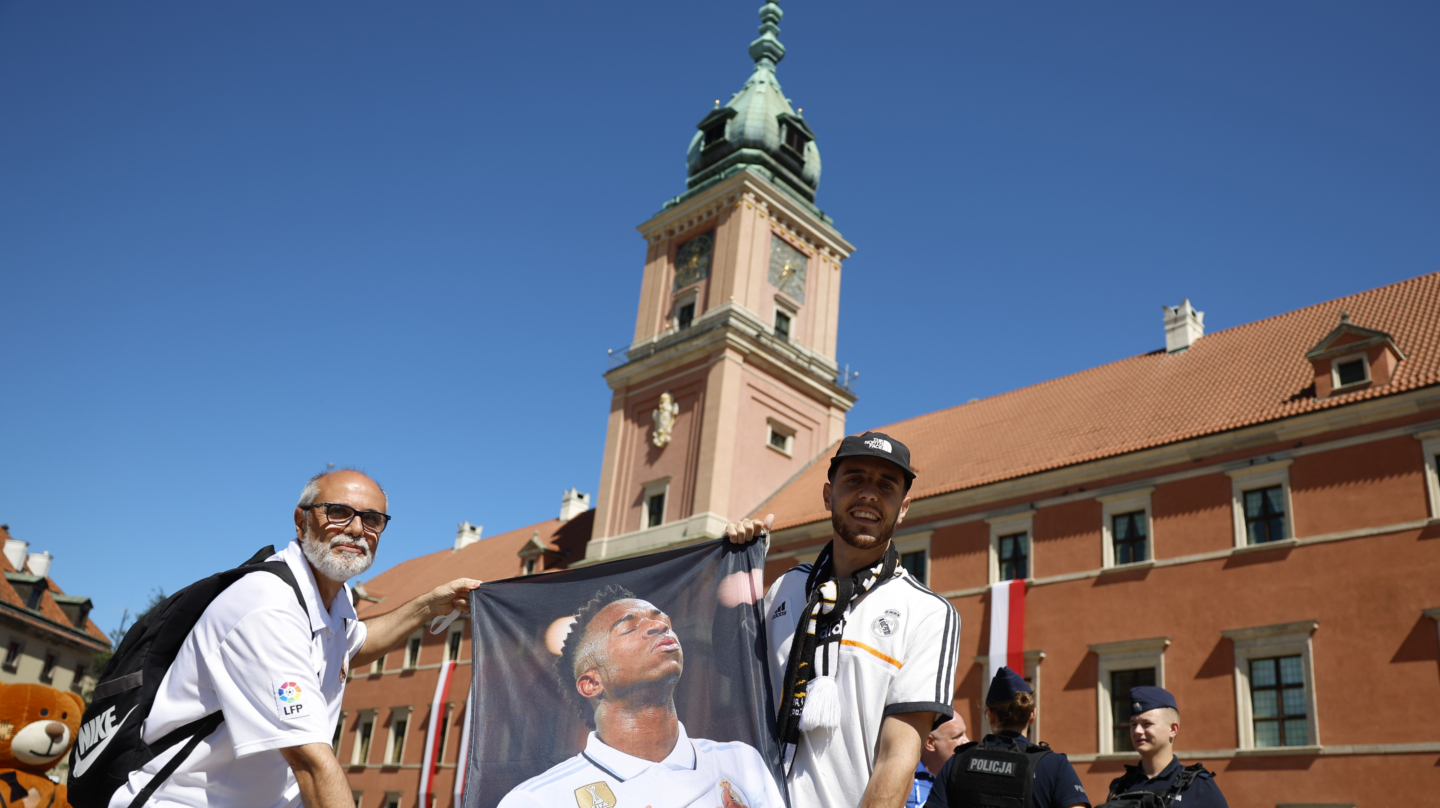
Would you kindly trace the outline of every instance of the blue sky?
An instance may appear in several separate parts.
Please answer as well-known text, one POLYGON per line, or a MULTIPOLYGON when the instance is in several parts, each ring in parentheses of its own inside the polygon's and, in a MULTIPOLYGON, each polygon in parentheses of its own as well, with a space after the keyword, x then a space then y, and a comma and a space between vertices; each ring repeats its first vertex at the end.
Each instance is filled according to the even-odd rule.
MULTIPOLYGON (((631 338, 645 245, 633 228, 684 187, 684 151, 697 121, 748 76, 759 2, 435 3, 0 2, 0 459, 0 523, 56 558, 53 574, 68 592, 90 595, 105 629, 159 586, 167 592, 291 536, 290 513, 304 479, 329 462, 369 469, 390 489, 394 516, 375 570, 450 545, 459 520, 484 524, 486 536, 554 516, 563 488, 596 491, 607 411, 606 352, 631 338)), ((858 249, 844 269, 839 361, 861 372, 852 432, 1001 392, 1163 346, 1160 306, 1191 298, 1212 331, 1436 270, 1440 245, 1440 6, 1432 3, 892 3, 798 0, 784 3, 782 84, 817 134, 825 165, 818 201, 858 249)))

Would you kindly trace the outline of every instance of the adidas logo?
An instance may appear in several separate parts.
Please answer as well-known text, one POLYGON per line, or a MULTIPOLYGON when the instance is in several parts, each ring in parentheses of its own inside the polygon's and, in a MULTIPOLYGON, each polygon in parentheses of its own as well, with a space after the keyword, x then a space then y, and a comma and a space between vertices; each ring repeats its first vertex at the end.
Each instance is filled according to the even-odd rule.
POLYGON ((787 614, 786 609, 787 601, 782 601, 771 616, 772 621, 787 614))
POLYGON ((864 443, 869 448, 881 450, 888 453, 893 453, 892 446, 889 441, 879 438, 872 438, 864 443))

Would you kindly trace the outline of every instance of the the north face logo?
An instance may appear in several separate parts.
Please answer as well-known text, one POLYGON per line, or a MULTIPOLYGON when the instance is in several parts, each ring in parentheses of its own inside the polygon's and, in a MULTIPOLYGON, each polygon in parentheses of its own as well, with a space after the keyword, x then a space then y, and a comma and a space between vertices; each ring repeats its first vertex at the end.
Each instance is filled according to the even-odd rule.
POLYGON ((786 609, 787 601, 782 601, 771 616, 772 621, 787 614, 786 609))
POLYGON ((879 438, 872 438, 864 443, 870 448, 881 450, 887 453, 892 453, 892 447, 889 441, 879 438))

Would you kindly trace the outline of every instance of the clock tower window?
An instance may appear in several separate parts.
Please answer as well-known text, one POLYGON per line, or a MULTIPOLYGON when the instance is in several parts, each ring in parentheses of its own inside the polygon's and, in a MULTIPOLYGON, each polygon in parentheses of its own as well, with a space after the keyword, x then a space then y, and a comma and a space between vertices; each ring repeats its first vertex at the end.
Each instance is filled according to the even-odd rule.
POLYGON ((655 527, 663 524, 665 507, 666 493, 663 489, 657 492, 649 494, 646 499, 646 527, 655 527))
POLYGON ((693 322, 695 314, 695 303, 693 300, 680 306, 677 313, 677 327, 682 330, 690 327, 693 322))
POLYGON ((788 341, 790 338, 792 319, 791 315, 783 311, 777 310, 775 316, 774 327, 775 335, 779 338, 788 341))

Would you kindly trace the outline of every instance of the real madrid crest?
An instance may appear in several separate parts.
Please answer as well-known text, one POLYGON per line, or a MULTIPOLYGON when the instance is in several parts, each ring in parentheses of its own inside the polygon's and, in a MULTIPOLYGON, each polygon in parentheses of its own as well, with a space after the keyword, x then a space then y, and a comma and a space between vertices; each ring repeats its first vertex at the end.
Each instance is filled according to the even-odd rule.
POLYGON ((893 609, 888 609, 872 622, 872 631, 877 637, 886 638, 892 636, 900 629, 900 611, 893 609))
POLYGON ((601 781, 580 787, 574 791, 579 808, 616 808, 616 799, 607 782, 601 781))

